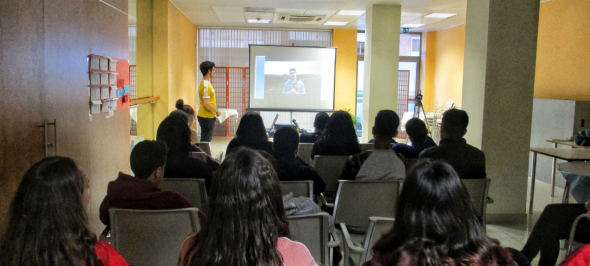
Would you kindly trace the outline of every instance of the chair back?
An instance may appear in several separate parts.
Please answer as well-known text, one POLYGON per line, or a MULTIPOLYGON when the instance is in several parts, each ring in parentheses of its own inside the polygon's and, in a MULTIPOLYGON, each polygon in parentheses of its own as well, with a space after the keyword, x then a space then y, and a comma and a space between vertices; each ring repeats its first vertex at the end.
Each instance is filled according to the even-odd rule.
POLYGON ((418 159, 409 159, 407 158, 405 159, 406 163, 406 175, 407 177, 409 173, 415 164, 417 163, 418 159))
POLYGON ((394 218, 378 217, 373 216, 369 217, 370 221, 366 236, 364 243, 364 249, 361 254, 360 261, 362 263, 368 261, 372 259, 373 255, 372 249, 375 243, 380 239, 382 235, 389 231, 393 227, 395 219, 394 218))
POLYGON ((280 181, 281 188, 283 196, 289 193, 293 193, 293 196, 296 197, 302 196, 312 198, 313 200, 313 181, 309 180, 304 180, 306 181, 280 181))
POLYGON ((188 199, 196 207, 201 210, 205 209, 206 204, 207 200, 207 195, 205 183, 205 179, 185 178, 164 178, 159 187, 164 190, 169 190, 177 192, 188 199))
POLYGON ((311 154, 313 146, 314 143, 299 143, 298 157, 304 161, 304 162, 309 163, 311 159, 311 154))
POLYGON ((193 208, 166 210, 141 210, 121 209, 109 208, 112 243, 112 246, 123 256, 130 265, 152 266, 167 265, 177 265, 182 244, 186 237, 200 230, 197 208, 193 208))
POLYGON ((334 214, 335 224, 345 223, 348 226, 366 227, 371 216, 390 217, 394 217, 396 205, 400 190, 401 181, 358 181, 340 180, 334 208, 334 214))
POLYGON ((195 142, 208 156, 212 156, 210 144, 209 142, 195 142))
POLYGON ((487 198, 491 179, 487 178, 485 179, 463 179, 461 180, 468 192, 470 196, 474 206, 476 210, 483 220, 482 226, 485 230, 486 218, 486 212, 487 198))
POLYGON ((200 160, 204 162, 207 162, 207 154, 204 152, 191 152, 190 155, 191 158, 195 158, 200 160))
POLYGON ((329 251, 328 247, 329 237, 329 215, 323 212, 314 214, 295 216, 289 216, 289 228, 292 241, 302 242, 309 250, 315 261, 320 265, 330 265, 329 260, 329 251))
POLYGON ((361 153, 369 150, 373 149, 373 143, 363 143, 359 144, 359 147, 361 151, 361 153))
POLYGON ((341 175, 349 156, 325 156, 315 155, 312 166, 323 180, 326 184, 325 191, 334 192, 338 190, 338 181, 341 175))

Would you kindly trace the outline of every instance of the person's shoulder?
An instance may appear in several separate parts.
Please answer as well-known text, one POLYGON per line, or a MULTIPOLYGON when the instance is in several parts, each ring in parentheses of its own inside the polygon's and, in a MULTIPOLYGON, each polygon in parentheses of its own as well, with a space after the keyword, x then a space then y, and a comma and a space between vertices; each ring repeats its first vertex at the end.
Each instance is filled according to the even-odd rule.
POLYGON ((428 148, 427 148, 422 151, 419 155, 419 158, 428 158, 434 156, 434 155, 440 148, 440 146, 436 146, 428 148))
POLYGON ((287 266, 295 265, 300 266, 313 265, 317 265, 312 256, 308 248, 303 244, 284 237, 278 238, 277 248, 279 252, 282 256, 284 265, 287 266))

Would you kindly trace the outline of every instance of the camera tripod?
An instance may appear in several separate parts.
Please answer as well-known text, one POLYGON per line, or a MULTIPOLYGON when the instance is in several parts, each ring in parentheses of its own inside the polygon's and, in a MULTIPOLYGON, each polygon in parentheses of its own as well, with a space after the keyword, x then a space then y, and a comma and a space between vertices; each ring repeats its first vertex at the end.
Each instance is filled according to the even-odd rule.
MULTIPOLYGON (((424 109, 422 101, 423 97, 423 96, 420 92, 420 90, 418 90, 418 94, 417 92, 415 99, 414 114, 414 116, 412 117, 420 119, 420 110, 421 110, 423 114, 426 121, 425 122, 427 122, 426 114, 425 110, 424 109)), ((427 123, 426 123, 430 135, 431 133, 431 129, 429 124, 427 123)))

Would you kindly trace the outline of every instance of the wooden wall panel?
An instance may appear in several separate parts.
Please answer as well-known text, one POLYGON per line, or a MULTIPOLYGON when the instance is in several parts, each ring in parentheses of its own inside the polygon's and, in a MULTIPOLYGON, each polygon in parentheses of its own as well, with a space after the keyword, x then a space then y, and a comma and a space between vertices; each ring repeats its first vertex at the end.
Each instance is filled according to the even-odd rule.
POLYGON ((27 169, 35 162, 44 157, 43 140, 43 128, 39 128, 43 120, 43 105, 42 101, 43 93, 44 60, 43 41, 43 0, 32 0, 12 1, 0 0, 0 174, 0 234, 2 233, 7 217, 9 205, 21 179, 27 169))
MULTIPOLYGON (((116 58, 128 59, 127 14, 99 1, 59 0, 46 0, 44 9, 45 23, 45 86, 47 91, 45 100, 47 104, 46 117, 58 119, 58 154, 73 158, 89 177, 92 196, 88 212, 91 226, 97 234, 104 228, 98 217, 98 208, 105 195, 108 182, 116 178, 119 171, 129 172, 129 110, 116 110, 114 116, 107 118, 106 114, 95 115, 91 117, 88 114, 88 67, 87 56, 90 49, 92 53, 101 55, 105 52, 116 58)), ((127 0, 108 0, 109 4, 125 12, 127 8, 127 0)))

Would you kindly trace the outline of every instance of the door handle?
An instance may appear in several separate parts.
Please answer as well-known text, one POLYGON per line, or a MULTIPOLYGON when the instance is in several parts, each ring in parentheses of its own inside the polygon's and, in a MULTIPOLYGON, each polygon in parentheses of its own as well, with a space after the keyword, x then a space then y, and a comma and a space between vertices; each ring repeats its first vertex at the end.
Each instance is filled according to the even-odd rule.
POLYGON ((53 148, 53 155, 56 156, 57 154, 57 123, 55 118, 52 123, 48 122, 46 118, 42 127, 44 128, 44 147, 46 155, 44 156, 49 156, 49 148, 53 148), (53 126, 54 130, 54 143, 49 142, 48 131, 48 126, 53 126))

